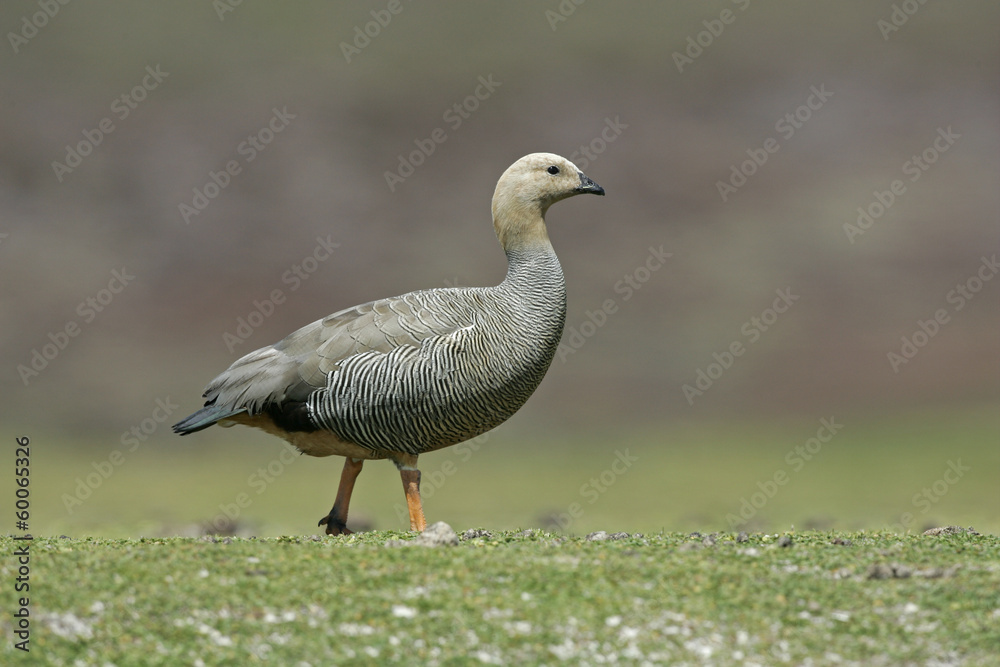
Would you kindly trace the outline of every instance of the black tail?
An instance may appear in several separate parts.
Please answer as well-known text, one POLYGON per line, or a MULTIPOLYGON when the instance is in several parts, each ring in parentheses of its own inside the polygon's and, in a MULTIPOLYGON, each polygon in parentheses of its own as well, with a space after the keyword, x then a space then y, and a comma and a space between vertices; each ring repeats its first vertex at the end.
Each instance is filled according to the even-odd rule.
POLYGON ((229 409, 213 405, 207 405, 207 406, 189 416, 172 427, 173 431, 181 435, 185 435, 199 431, 209 427, 221 420, 239 413, 244 412, 244 409, 229 409))

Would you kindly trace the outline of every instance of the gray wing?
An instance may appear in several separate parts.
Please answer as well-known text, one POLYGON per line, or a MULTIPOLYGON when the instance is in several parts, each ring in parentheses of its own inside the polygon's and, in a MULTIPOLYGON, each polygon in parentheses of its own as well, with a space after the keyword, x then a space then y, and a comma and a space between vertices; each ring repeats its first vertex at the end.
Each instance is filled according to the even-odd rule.
POLYGON ((424 340, 447 335, 473 324, 477 307, 474 289, 453 288, 422 291, 367 303, 335 313, 302 328, 275 344, 255 351, 241 358, 209 384, 204 395, 208 404, 218 409, 219 419, 244 411, 257 415, 265 406, 289 401, 305 401, 312 392, 327 385, 327 374, 337 370, 344 361, 355 355, 373 352, 386 353, 403 346, 419 347, 424 340))

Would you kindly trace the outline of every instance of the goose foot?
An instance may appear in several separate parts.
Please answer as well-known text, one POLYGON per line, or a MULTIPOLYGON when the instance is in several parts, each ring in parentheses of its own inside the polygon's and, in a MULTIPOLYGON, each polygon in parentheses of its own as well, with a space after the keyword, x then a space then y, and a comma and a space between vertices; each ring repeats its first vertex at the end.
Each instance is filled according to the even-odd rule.
POLYGON ((355 482, 362 469, 364 461, 360 459, 354 459, 347 457, 345 462, 337 495, 334 505, 329 514, 321 519, 317 525, 321 526, 326 525, 326 535, 348 535, 354 533, 346 527, 349 503, 355 482))
POLYGON ((337 518, 332 511, 329 515, 320 519, 317 526, 326 526, 325 534, 329 535, 349 535, 354 533, 348 529, 345 522, 337 518))

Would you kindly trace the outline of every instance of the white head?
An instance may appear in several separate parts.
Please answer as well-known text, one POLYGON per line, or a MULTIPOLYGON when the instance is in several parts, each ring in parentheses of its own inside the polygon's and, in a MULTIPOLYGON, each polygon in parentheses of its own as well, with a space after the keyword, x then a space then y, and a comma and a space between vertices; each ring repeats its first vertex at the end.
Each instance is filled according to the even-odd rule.
POLYGON ((551 153, 533 153, 518 160, 506 170, 499 180, 493 198, 493 218, 497 235, 504 248, 539 241, 548 242, 544 221, 545 212, 553 203, 578 194, 590 193, 604 196, 604 189, 585 175, 569 160, 551 153))

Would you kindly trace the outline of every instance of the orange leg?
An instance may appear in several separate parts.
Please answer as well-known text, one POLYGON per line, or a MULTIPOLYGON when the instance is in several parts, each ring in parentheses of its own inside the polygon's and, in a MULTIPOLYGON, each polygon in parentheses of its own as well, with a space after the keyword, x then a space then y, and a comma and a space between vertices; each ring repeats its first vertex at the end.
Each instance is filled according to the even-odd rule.
POLYGON ((413 469, 401 469, 400 473, 403 485, 410 517, 410 530, 418 532, 423 532, 426 527, 426 522, 422 506, 419 489, 421 474, 419 470, 413 469))
POLYGON ((354 531, 349 530, 346 525, 349 505, 355 482, 362 469, 364 460, 347 457, 344 466, 335 502, 328 516, 321 519, 318 525, 326 525, 326 534, 331 535, 350 534, 354 531))

